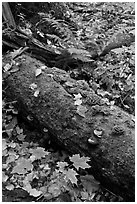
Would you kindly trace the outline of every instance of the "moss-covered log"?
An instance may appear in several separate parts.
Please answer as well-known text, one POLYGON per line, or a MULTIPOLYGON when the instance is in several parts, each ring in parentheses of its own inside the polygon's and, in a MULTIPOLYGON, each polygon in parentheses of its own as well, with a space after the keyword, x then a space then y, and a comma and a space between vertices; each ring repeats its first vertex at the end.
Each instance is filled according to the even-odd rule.
MULTIPOLYGON (((127 201, 134 201, 135 197, 134 186, 135 188, 135 163, 134 158, 135 154, 134 150, 135 146, 134 137, 134 122, 131 116, 116 106, 110 106, 106 105, 102 98, 95 94, 85 81, 80 80, 78 81, 70 78, 69 74, 62 70, 55 68, 45 68, 39 76, 35 76, 36 69, 40 68, 43 64, 35 59, 25 55, 23 55, 15 59, 15 63, 12 67, 13 71, 16 66, 20 67, 18 71, 11 73, 6 77, 6 81, 8 84, 7 93, 12 97, 16 98, 23 113, 24 112, 30 115, 39 122, 39 128, 47 128, 52 135, 52 139, 74 154, 80 154, 91 157, 91 170, 96 179, 102 182, 103 185, 115 193, 122 196, 127 201), (35 98, 34 94, 35 90, 31 89, 30 84, 35 83, 39 92, 35 98), (76 98, 74 94, 80 94, 80 100, 82 100, 82 104, 76 105, 76 98), (95 137, 95 130, 102 132, 101 138, 95 137), (90 137, 91 141, 95 141, 94 145, 87 142, 90 137), (17 60, 18 65, 15 64, 17 60)), ((6 63, 6 59, 2 61, 6 63)))

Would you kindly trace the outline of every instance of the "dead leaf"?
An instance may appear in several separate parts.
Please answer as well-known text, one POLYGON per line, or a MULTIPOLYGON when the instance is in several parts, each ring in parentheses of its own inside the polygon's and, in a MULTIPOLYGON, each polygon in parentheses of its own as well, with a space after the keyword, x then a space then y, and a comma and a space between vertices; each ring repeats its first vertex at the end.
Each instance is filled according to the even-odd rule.
POLYGON ((34 94, 35 97, 39 97, 38 96, 40 92, 40 91, 41 90, 37 89, 34 94))
POLYGON ((81 192, 81 198, 82 200, 86 200, 89 199, 89 194, 86 192, 81 192))
POLYGON ((94 132, 95 135, 100 138, 102 136, 103 132, 104 131, 95 129, 94 132))
POLYGON ((44 65, 39 68, 42 70, 44 70, 49 67, 46 66, 44 65))
POLYGON ((89 162, 90 160, 90 158, 88 157, 83 157, 85 156, 81 157, 80 156, 79 154, 76 154, 71 157, 69 157, 70 161, 73 162, 73 166, 78 170, 80 168, 85 169, 86 168, 90 168, 90 166, 85 162, 89 162))
POLYGON ((8 164, 12 162, 15 162, 16 159, 16 155, 12 155, 8 156, 8 157, 6 161, 7 165, 8 164))
POLYGON ((17 134, 22 134, 23 133, 23 129, 22 129, 18 126, 17 125, 16 130, 17 134))
POLYGON ((34 188, 35 189, 30 189, 29 192, 30 195, 34 197, 37 197, 41 195, 42 193, 42 192, 37 190, 34 188))
POLYGON ((8 179, 9 177, 5 174, 6 173, 2 171, 2 182, 5 183, 8 179))
POLYGON ((13 64, 11 63, 12 64, 7 63, 4 67, 4 72, 5 72, 9 71, 12 67, 13 64))
POLYGON ((35 75, 36 77, 40 75, 42 72, 42 71, 39 67, 37 70, 36 68, 35 75))
POLYGON ((24 141, 24 140, 26 136, 27 135, 25 135, 21 133, 21 135, 20 133, 17 137, 19 141, 24 141))
POLYGON ((2 139, 2 150, 5 151, 3 150, 7 149, 7 144, 6 139, 2 139))
POLYGON ((18 121, 17 123, 17 118, 15 117, 13 117, 9 124, 5 127, 7 131, 8 130, 13 130, 13 128, 17 125, 18 121))
POLYGON ((77 99, 74 103, 74 105, 79 105, 77 106, 81 105, 82 101, 81 99, 77 99))
POLYGON ((31 84, 30 84, 29 88, 31 88, 33 90, 37 89, 37 84, 33 83, 31 84))
POLYGON ((81 94, 79 92, 78 94, 74 94, 74 98, 75 96, 74 100, 76 100, 82 98, 81 94))
POLYGON ((19 67, 15 67, 9 71, 11 72, 9 73, 14 73, 20 70, 19 67))
POLYGON ((57 167, 59 167, 59 171, 63 172, 64 170, 64 168, 68 166, 68 163, 66 162, 57 162, 57 167))
POLYGON ((6 186, 6 189, 12 191, 14 189, 14 185, 12 184, 10 184, 6 186))
POLYGON ((35 156, 35 161, 37 159, 41 159, 41 158, 46 156, 50 153, 47 151, 44 150, 46 149, 39 147, 36 148, 38 149, 30 149, 29 152, 33 155, 31 156, 35 156))
POLYGON ((16 147, 16 143, 12 142, 11 141, 8 145, 9 147, 14 148, 16 147))
POLYGON ((64 83, 66 84, 65 85, 69 87, 73 87, 74 85, 75 84, 69 81, 68 81, 64 83))
POLYGON ((33 165, 32 164, 30 160, 29 162, 29 160, 24 158, 20 158, 19 160, 18 158, 17 165, 13 167, 12 173, 23 174, 24 174, 33 169, 33 165))
POLYGON ((69 170, 65 171, 64 172, 66 176, 67 180, 70 180, 72 184, 76 184, 77 186, 77 182, 78 180, 76 176, 78 175, 76 171, 72 169, 67 169, 69 170))
POLYGON ((85 113, 87 112, 87 108, 81 105, 80 104, 77 108, 77 111, 76 111, 80 116, 85 117, 85 113))
POLYGON ((40 196, 42 193, 42 191, 38 191, 38 190, 34 188, 34 190, 32 187, 28 181, 29 180, 24 180, 23 182, 24 186, 23 189, 27 191, 31 196, 36 197, 40 196))
POLYGON ((60 195, 61 194, 61 190, 59 185, 57 184, 59 183, 54 183, 48 187, 48 193, 51 193, 53 197, 56 197, 60 195))

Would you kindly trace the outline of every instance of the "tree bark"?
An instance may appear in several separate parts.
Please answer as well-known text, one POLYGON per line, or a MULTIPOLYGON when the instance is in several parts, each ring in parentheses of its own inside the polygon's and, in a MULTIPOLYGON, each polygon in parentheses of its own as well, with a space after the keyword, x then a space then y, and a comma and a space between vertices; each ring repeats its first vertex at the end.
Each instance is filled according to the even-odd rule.
MULTIPOLYGON (((115 193, 122 196, 127 201, 135 201, 135 154, 134 150, 135 146, 134 123, 130 115, 119 108, 115 106, 112 107, 105 104, 101 97, 95 94, 86 82, 81 80, 77 81, 70 78, 69 74, 64 71, 57 68, 45 68, 40 75, 36 77, 35 74, 36 69, 41 67, 43 64, 39 61, 26 55, 15 58, 15 63, 12 67, 13 70, 16 66, 16 62, 19 62, 19 71, 11 73, 5 77, 8 87, 6 92, 11 97, 17 100, 20 108, 27 119, 27 115, 31 115, 39 124, 38 128, 42 129, 47 128, 51 134, 53 140, 67 149, 73 154, 81 154, 90 157, 91 161, 91 172, 103 185, 115 193), (34 95, 34 90, 29 88, 32 83, 36 83, 40 92, 36 98, 34 95), (81 96, 82 104, 78 106, 75 103, 74 94, 79 94, 80 92, 81 96), (96 138, 93 131, 98 129, 102 131, 102 138, 96 138), (97 142, 96 146, 87 142, 89 138, 97 142)), ((4 58, 3 63, 6 64, 8 57, 4 58)))

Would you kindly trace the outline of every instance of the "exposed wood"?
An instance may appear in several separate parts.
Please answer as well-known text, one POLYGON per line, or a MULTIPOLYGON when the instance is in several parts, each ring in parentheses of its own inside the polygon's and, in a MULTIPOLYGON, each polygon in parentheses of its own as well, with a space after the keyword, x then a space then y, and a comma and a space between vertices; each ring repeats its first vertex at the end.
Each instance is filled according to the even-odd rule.
MULTIPOLYGON (((41 75, 35 78, 35 71, 43 65, 41 62, 26 55, 21 56, 16 58, 15 61, 20 62, 19 71, 11 74, 6 77, 6 81, 8 85, 7 94, 18 101, 20 110, 26 119, 28 114, 33 116, 34 122, 37 121, 37 126, 41 131, 44 127, 48 129, 52 136, 52 140, 65 148, 73 154, 80 154, 91 157, 91 171, 96 179, 100 180, 104 186, 108 188, 115 193, 122 196, 127 201, 135 201, 135 154, 134 150, 135 146, 134 122, 131 116, 116 106, 111 107, 105 104, 101 98, 90 88, 86 82, 81 80, 77 81, 70 78, 69 74, 62 70, 55 68, 47 68, 43 70, 41 75), (79 93, 82 95, 82 105, 78 112, 78 106, 75 104, 74 95, 79 93), (34 91, 29 88, 31 83, 36 83, 40 92, 37 98, 34 95, 34 91), (96 138, 93 131, 99 128, 102 130, 103 134, 101 138, 96 138), (89 137, 94 140, 98 141, 98 146, 93 146, 87 142, 89 137)), ((6 65, 8 57, 7 57, 3 61, 6 65)))
POLYGON ((11 27, 15 29, 16 29, 16 24, 13 16, 8 2, 2 2, 2 15, 7 25, 7 27, 11 27))

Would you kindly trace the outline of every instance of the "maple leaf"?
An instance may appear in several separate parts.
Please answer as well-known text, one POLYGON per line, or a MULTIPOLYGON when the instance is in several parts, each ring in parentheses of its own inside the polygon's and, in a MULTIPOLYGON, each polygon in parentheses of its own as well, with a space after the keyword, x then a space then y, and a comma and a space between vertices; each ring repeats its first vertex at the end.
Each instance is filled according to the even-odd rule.
POLYGON ((90 158, 88 157, 83 157, 85 156, 81 157, 80 156, 79 154, 76 154, 71 157, 69 157, 70 161, 73 162, 73 166, 78 170, 80 168, 85 169, 86 168, 90 168, 90 167, 86 162, 90 161, 90 158))
POLYGON ((77 186, 77 182, 78 180, 76 176, 78 175, 76 171, 72 169, 68 169, 66 172, 66 170, 64 171, 66 178, 67 181, 70 180, 72 184, 76 184, 77 186))
POLYGON ((46 149, 39 147, 35 148, 37 149, 30 149, 29 152, 32 153, 33 156, 35 156, 35 159, 42 159, 40 158, 44 157, 50 153, 47 151, 44 150, 46 149))
POLYGON ((74 98, 75 96, 74 100, 77 100, 83 97, 81 95, 79 92, 78 94, 74 94, 74 98))
POLYGON ((51 184, 48 188, 48 193, 51 193, 53 197, 56 197, 60 195, 61 193, 61 186, 58 185, 58 183, 55 183, 51 184))
POLYGON ((33 165, 32 165, 30 160, 29 162, 29 160, 24 158, 20 158, 19 160, 18 158, 17 165, 13 168, 12 173, 23 174, 27 173, 28 171, 33 169, 33 165))
POLYGON ((81 99, 77 99, 74 103, 74 105, 81 105, 82 101, 81 99))
POLYGON ((59 171, 62 172, 63 172, 65 167, 69 165, 68 164, 67 162, 57 162, 57 167, 59 167, 59 171))

